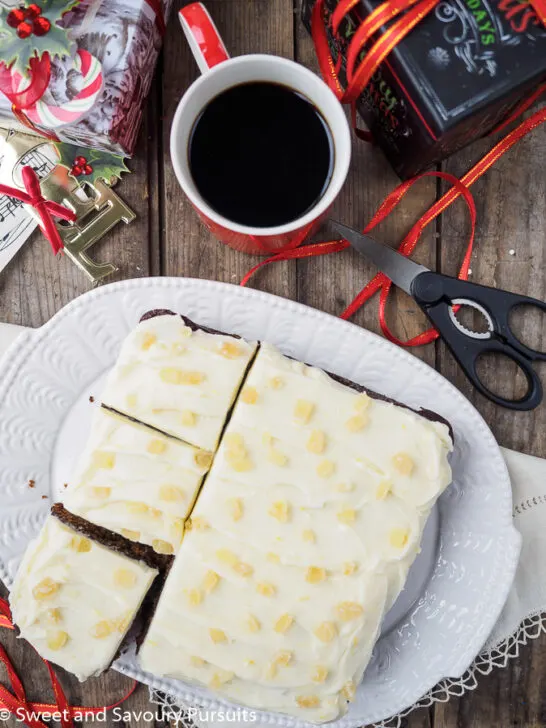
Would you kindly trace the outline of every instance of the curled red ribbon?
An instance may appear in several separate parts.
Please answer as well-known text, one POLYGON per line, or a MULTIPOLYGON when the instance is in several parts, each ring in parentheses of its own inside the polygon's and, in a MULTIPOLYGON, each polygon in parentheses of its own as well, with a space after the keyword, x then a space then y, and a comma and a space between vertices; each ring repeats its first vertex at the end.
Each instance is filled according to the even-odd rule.
MULTIPOLYGON (((70 706, 58 678, 49 662, 42 658, 48 670, 55 698, 55 703, 45 703, 28 701, 23 685, 4 647, 0 644, 0 661, 6 668, 11 690, 0 684, 0 708, 7 710, 13 714, 30 728, 49 728, 38 716, 42 714, 58 714, 62 728, 74 728, 74 718, 80 715, 96 715, 106 710, 110 710, 120 705, 132 695, 137 686, 137 681, 133 681, 131 688, 120 700, 110 705, 100 706, 70 706)), ((8 602, 0 597, 0 627, 13 630, 14 626, 8 602)))
POLYGON ((52 216, 71 222, 76 220, 76 214, 67 208, 53 201, 46 200, 42 195, 38 178, 33 168, 27 165, 23 168, 21 173, 26 192, 0 183, 0 194, 5 194, 15 198, 36 209, 40 217, 40 227, 43 233, 50 243, 55 255, 64 247, 61 238, 53 220, 52 216))

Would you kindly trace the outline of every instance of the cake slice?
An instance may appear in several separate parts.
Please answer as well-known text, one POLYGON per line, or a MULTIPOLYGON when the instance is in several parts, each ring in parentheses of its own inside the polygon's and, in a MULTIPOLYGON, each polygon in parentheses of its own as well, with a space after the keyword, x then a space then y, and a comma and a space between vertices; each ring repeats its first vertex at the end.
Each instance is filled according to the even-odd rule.
POLYGON ((315 368, 284 357, 274 347, 262 343, 239 396, 204 487, 193 510, 184 542, 171 570, 139 655, 142 667, 153 674, 198 682, 231 699, 258 709, 281 711, 312 722, 332 721, 344 713, 364 673, 380 631, 382 619, 402 589, 410 567, 418 551, 425 522, 438 496, 452 479, 447 457, 453 445, 449 425, 433 413, 420 413, 381 398, 376 398, 315 368))
POLYGON ((170 437, 100 407, 94 416, 90 437, 63 500, 65 508, 73 514, 121 535, 133 542, 147 545, 160 554, 171 554, 177 551, 182 541, 184 522, 194 503, 205 475, 212 463, 212 454, 170 437))
POLYGON ((257 348, 257 344, 197 326, 187 318, 168 311, 160 311, 147 314, 125 340, 117 362, 108 379, 102 398, 104 405, 141 422, 207 451, 215 451, 229 412, 249 364, 257 348))
POLYGON ((29 543, 10 593, 10 604, 14 622, 20 631, 20 635, 33 645, 40 655, 73 673, 82 681, 107 669, 115 658, 158 572, 141 561, 131 559, 83 536, 65 525, 53 516, 49 516, 37 538, 29 543))

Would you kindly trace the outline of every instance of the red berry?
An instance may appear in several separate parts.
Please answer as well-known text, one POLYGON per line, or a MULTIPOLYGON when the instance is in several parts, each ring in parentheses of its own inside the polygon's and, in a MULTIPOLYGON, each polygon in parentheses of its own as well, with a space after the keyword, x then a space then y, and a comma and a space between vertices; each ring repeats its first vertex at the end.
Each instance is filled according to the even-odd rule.
POLYGON ((28 38, 32 32, 32 26, 28 22, 24 21, 19 24, 17 28, 17 34, 19 38, 24 39, 28 38))
POLYGON ((33 26, 32 27, 33 31, 36 36, 42 36, 48 33, 51 27, 50 21, 46 18, 42 16, 38 16, 33 22, 33 26))
POLYGON ((33 19, 39 16, 42 12, 42 8, 38 5, 34 3, 31 3, 26 9, 26 13, 29 18, 33 19))
POLYGON ((75 165, 71 168, 70 173, 70 174, 76 177, 80 176, 81 175, 83 170, 82 169, 80 166, 76 165, 75 165))
POLYGON ((77 156, 74 161, 74 164, 83 167, 87 164, 87 160, 85 157, 81 156, 77 156))
POLYGON ((84 175, 88 175, 92 174, 93 170, 93 168, 91 165, 87 164, 86 164, 83 169, 83 173, 84 175))
POLYGON ((7 16, 7 24, 13 28, 18 28, 19 24, 23 22, 25 18, 25 14, 24 10, 18 8, 10 11, 7 16))

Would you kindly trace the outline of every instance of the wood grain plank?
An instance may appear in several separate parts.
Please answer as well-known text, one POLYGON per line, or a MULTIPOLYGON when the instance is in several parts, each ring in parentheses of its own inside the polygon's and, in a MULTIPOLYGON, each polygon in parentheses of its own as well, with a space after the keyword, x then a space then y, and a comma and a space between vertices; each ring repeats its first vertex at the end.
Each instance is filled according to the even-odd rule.
MULTIPOLYGON (((544 176, 546 160, 546 127, 541 127, 522 141, 472 187, 478 210, 478 222, 475 253, 472 262, 472 281, 546 300, 546 292, 544 240, 546 215, 546 186, 544 176)), ((538 686, 546 680, 546 637, 542 636, 522 649, 519 657, 502 670, 496 669, 490 676, 480 678, 475 691, 434 709, 434 728, 476 728, 484 726, 517 726, 523 728, 537 728, 546 724, 546 704, 538 686)), ((518 413, 494 405, 473 389, 448 351, 443 344, 439 349, 440 371, 459 388, 481 412, 500 444, 541 457, 546 457, 546 409, 542 406, 530 413, 518 413)), ((458 201, 444 213, 442 222, 441 255, 442 272, 454 275, 463 255, 469 229, 468 216, 464 205, 458 201)), ((495 379, 503 396, 513 396, 521 382, 513 364, 489 361, 485 369, 488 383, 495 379)), ((494 139, 486 139, 459 153, 445 163, 446 170, 460 176, 492 146, 494 139)), ((544 319, 527 315, 518 323, 523 324, 528 343, 537 347, 544 347, 546 332, 544 319)), ((544 365, 539 365, 538 369, 544 381, 544 365)))
MULTIPOLYGON (((377 271, 372 265, 354 251, 350 250, 333 255, 298 262, 298 300, 316 308, 338 315, 377 271)), ((362 229, 369 221, 383 200, 400 182, 379 149, 358 139, 353 135, 352 163, 347 182, 332 210, 332 217, 362 229)), ((433 178, 420 182, 408 195, 398 209, 373 232, 380 241, 398 245, 418 218, 436 199, 436 182, 433 178)), ((393 290, 388 304, 388 320, 394 334, 405 340, 426 329, 426 319, 412 300, 404 292, 393 290)), ((301 0, 297 0, 295 7, 295 23, 297 60, 318 73, 318 66, 312 41, 300 20, 301 0)), ((433 224, 426 230, 413 258, 434 269, 436 260, 436 230, 433 224)), ((355 323, 380 334, 378 319, 378 294, 352 318, 355 323)), ((435 345, 411 349, 412 353, 433 365, 435 360, 435 345)), ((321 231, 316 239, 331 239, 326 231, 321 231)))
MULTIPOLYGON (((168 275, 193 276, 238 284, 246 271, 259 261, 259 257, 242 254, 217 241, 202 224, 180 188, 174 175, 169 153, 169 135, 172 118, 178 102, 189 85, 197 76, 197 68, 177 23, 170 23, 165 46, 166 61, 163 82, 163 109, 164 125, 163 134, 165 186, 164 207, 165 228, 163 258, 163 272, 168 275)), ((276 54, 288 58, 293 58, 292 0, 210 0, 207 5, 231 55, 259 52, 276 54)), ((271 266, 260 276, 259 287, 264 290, 292 298, 296 292, 295 269, 284 263, 271 266)))

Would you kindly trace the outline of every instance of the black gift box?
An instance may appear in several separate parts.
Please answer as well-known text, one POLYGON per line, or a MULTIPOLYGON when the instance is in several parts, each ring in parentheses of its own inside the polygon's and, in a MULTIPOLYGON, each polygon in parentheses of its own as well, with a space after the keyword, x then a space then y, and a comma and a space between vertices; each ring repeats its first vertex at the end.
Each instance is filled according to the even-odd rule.
MULTIPOLYGON (((358 111, 398 174, 404 179, 426 169, 495 128, 513 108, 546 79, 546 29, 527 0, 442 0, 400 43, 382 64, 357 102, 358 111)), ((343 84, 346 53, 352 36, 364 17, 380 3, 376 0, 363 0, 342 22, 337 37, 333 36, 329 20, 338 0, 325 0, 325 21, 332 55, 335 61, 342 54, 340 78, 343 84)), ((314 0, 303 0, 302 13, 303 20, 309 30, 314 0)))

